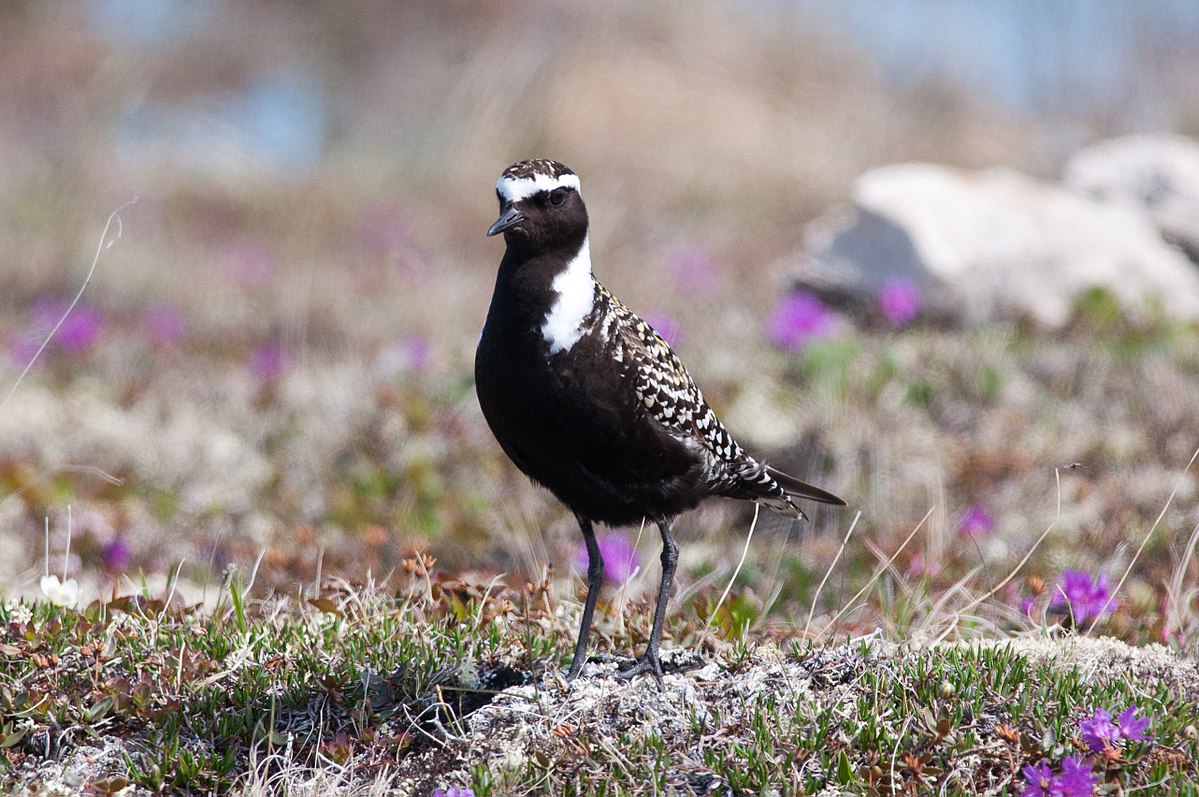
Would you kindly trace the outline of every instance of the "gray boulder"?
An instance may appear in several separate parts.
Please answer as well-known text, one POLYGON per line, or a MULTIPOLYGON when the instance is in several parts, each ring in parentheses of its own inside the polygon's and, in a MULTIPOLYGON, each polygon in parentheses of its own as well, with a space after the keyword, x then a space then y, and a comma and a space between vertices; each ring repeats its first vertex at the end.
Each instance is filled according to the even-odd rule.
POLYGON ((1042 183, 1005 168, 972 173, 929 164, 903 164, 875 169, 860 177, 854 187, 851 207, 832 212, 814 222, 807 231, 808 260, 799 279, 820 286, 834 285, 873 297, 889 279, 904 278, 920 286, 933 313, 953 315, 969 323, 1025 315, 1053 328, 1066 323, 1076 294, 1095 285, 1107 288, 1135 315, 1149 296, 1157 299, 1168 316, 1199 319, 1199 271, 1175 248, 1164 242, 1145 213, 1125 203, 1105 202, 1042 183))

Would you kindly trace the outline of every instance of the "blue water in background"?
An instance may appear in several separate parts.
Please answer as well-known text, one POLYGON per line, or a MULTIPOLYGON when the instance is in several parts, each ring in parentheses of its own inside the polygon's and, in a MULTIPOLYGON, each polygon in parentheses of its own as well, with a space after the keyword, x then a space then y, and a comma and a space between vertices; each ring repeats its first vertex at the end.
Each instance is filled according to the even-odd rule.
MULTIPOLYGON (((148 150, 170 148, 178 158, 200 169, 224 159, 226 163, 247 163, 282 174, 303 174, 317 167, 325 151, 328 137, 329 99, 319 66, 300 58, 247 78, 242 85, 210 96, 195 97, 178 104, 142 103, 128 110, 115 126, 116 149, 134 157, 148 150)), ((202 27, 220 26, 222 19, 215 0, 91 0, 92 18, 112 41, 152 51, 170 48, 202 27)))
MULTIPOLYGON (((886 85, 902 89, 949 86, 985 103, 1050 124, 1096 125, 1106 133, 1199 129, 1199 119, 1184 116, 1195 113, 1196 101, 1181 103, 1179 97, 1199 91, 1199 0, 723 0, 755 15, 794 15, 804 28, 825 32, 875 66, 886 85)), ((130 153, 168 142, 191 152, 219 149, 224 139, 262 166, 294 174, 316 167, 328 143, 329 87, 322 85, 320 65, 297 61, 248 80, 240 89, 175 107, 144 105, 131 109, 117 127, 118 147, 130 153)), ((215 0, 88 0, 93 21, 115 42, 152 51, 170 48, 196 30, 221 24, 220 4, 215 0)))
POLYGON ((1196 75, 1179 73, 1181 62, 1190 59, 1189 72, 1199 72, 1199 0, 780 0, 771 3, 741 2, 747 8, 774 13, 785 8, 818 29, 823 28, 842 38, 880 68, 889 85, 908 87, 934 81, 958 87, 979 98, 1029 115, 1108 119, 1117 129, 1152 130, 1174 127, 1181 87, 1196 85, 1196 75))

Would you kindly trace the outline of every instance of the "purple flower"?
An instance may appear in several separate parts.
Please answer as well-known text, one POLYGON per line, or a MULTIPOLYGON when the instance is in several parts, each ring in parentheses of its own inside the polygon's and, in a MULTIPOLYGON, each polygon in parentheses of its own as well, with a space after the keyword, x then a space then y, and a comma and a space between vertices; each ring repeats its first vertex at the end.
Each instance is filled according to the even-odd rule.
POLYGON ((1149 742, 1149 733, 1144 732, 1149 728, 1149 717, 1137 717, 1138 708, 1134 706, 1129 706, 1116 716, 1116 722, 1120 727, 1120 736, 1127 739, 1133 739, 1138 742, 1149 742))
POLYGON ((468 787, 461 787, 453 786, 448 789, 435 789, 432 794, 432 797, 475 797, 473 790, 468 787))
POLYGON ((834 316, 815 295, 805 291, 793 291, 785 296, 774 309, 768 321, 768 332, 771 339, 779 347, 793 351, 800 351, 812 340, 830 335, 836 327, 834 316))
POLYGON ((1042 761, 1037 765, 1025 765, 1022 770, 1025 780, 1025 788, 1021 793, 1022 797, 1049 797, 1054 784, 1054 776, 1048 762, 1042 761))
POLYGON ((99 336, 103 325, 103 318, 99 311, 85 304, 77 304, 72 309, 70 304, 51 297, 42 297, 34 304, 29 313, 30 323, 42 339, 62 321, 56 332, 54 342, 63 350, 74 353, 83 352, 90 348, 99 336))
POLYGON ((1130 706, 1118 715, 1117 720, 1122 738, 1140 741, 1147 741, 1149 737, 1146 731, 1150 723, 1150 718, 1136 716, 1139 710, 1136 706, 1130 706))
POLYGON ((28 337, 17 337, 10 340, 8 348, 10 357, 15 364, 23 368, 31 362, 36 354, 41 342, 28 337))
POLYGON ((1092 718, 1082 720, 1079 724, 1079 729, 1083 739, 1094 752, 1099 753, 1110 747, 1114 748, 1113 740, 1118 740, 1120 730, 1113 724, 1111 714, 1103 709, 1096 709, 1092 718))
POLYGON ((958 528, 961 535, 974 539, 978 539, 989 535, 995 529, 995 521, 987 510, 979 506, 970 506, 960 519, 958 528))
POLYGON ((1099 777, 1093 773, 1090 766, 1082 756, 1070 756, 1063 760, 1060 774, 1054 775, 1048 763, 1044 761, 1035 766, 1027 764, 1022 770, 1025 780, 1025 786, 1021 793, 1022 797, 1089 797, 1094 794, 1094 787, 1099 777))
POLYGON ((646 316, 644 320, 653 328, 666 343, 672 346, 677 346, 681 339, 681 326, 677 320, 671 316, 661 313, 653 313, 646 316))
POLYGON ((909 561, 908 570, 909 575, 914 578, 925 577, 934 578, 940 573, 940 564, 935 561, 929 562, 921 552, 917 551, 911 557, 909 561))
POLYGON ((405 337, 400 344, 404 366, 412 370, 424 370, 429 364, 431 357, 431 348, 427 339, 416 334, 405 337))
POLYGON ((182 316, 175 308, 165 305, 161 305, 152 308, 147 312, 144 321, 146 332, 153 343, 157 346, 166 348, 174 345, 183 337, 185 326, 182 316))
POLYGON ((909 280, 901 278, 895 278, 886 281, 879 292, 878 297, 881 310, 885 318, 894 326, 903 326, 911 322, 919 314, 923 305, 921 293, 917 285, 909 280))
POLYGON ((252 374, 259 380, 264 382, 276 379, 291 365, 292 357, 282 346, 276 343, 259 345, 254 349, 248 362, 248 366, 252 374))
POLYGON ((704 250, 691 246, 684 246, 673 255, 670 271, 677 287, 684 293, 690 295, 702 295, 711 293, 718 285, 719 278, 715 261, 704 250))
POLYGON ((105 566, 112 570, 125 570, 132 562, 132 552, 121 536, 115 536, 101 548, 101 556, 105 566))
POLYGON ((1094 788, 1099 779, 1091 770, 1091 765, 1081 756, 1069 756, 1062 761, 1062 773, 1055 779, 1050 792, 1055 797, 1089 797, 1094 794, 1094 788))
MULTIPOLYGON (((597 541, 604 564, 604 578, 610 582, 617 584, 623 584, 639 566, 639 555, 636 548, 625 534, 617 533, 598 537, 597 541)), ((581 543, 575 560, 576 568, 586 571, 588 563, 588 556, 585 544, 581 543)))
POLYGON ((1027 596, 1022 598, 1019 605, 1021 613, 1031 618, 1033 610, 1035 607, 1036 600, 1035 596, 1027 596))
POLYGON ((48 333, 64 314, 69 304, 53 297, 43 296, 36 301, 29 312, 29 320, 39 331, 48 333))
POLYGON ((103 324, 103 319, 98 311, 85 305, 77 305, 67 316, 59 328, 57 335, 57 342, 60 348, 72 353, 80 353, 90 349, 99 337, 103 324))
POLYGON ((1067 607, 1075 622, 1080 623, 1090 618, 1096 618, 1104 614, 1112 614, 1120 604, 1111 595, 1108 585, 1106 574, 1101 574, 1097 580, 1087 573, 1067 568, 1063 570, 1060 585, 1054 590, 1050 603, 1050 609, 1062 610, 1067 607))
POLYGON ((1145 741, 1149 738, 1146 731, 1150 721, 1148 717, 1136 717, 1138 710, 1136 706, 1131 706, 1118 715, 1114 724, 1110 713, 1103 709, 1096 709, 1093 716, 1080 722, 1079 729, 1083 739, 1094 753, 1120 749, 1122 739, 1145 741))

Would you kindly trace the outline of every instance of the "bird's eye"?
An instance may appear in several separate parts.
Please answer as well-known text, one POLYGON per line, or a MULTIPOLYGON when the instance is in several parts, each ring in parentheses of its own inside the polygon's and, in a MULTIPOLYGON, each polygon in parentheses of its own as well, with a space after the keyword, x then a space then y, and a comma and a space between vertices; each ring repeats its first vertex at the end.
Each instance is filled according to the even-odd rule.
POLYGON ((552 204, 556 206, 560 205, 564 202, 569 191, 569 189, 565 187, 559 187, 550 192, 549 197, 552 204))

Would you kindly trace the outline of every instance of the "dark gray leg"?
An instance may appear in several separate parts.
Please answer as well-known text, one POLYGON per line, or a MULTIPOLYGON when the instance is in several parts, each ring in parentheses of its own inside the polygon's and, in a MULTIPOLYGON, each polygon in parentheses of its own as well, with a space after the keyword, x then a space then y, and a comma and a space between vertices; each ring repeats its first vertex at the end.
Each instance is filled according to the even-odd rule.
POLYGON ((660 690, 664 689, 662 682, 662 670, 659 656, 661 635, 669 596, 678 560, 678 547, 672 535, 668 521, 659 521, 658 526, 661 534, 663 545, 661 556, 662 575, 651 633, 646 651, 632 667, 617 674, 618 678, 627 679, 646 672, 652 673, 656 679, 660 690))
POLYGON ((588 555, 588 590, 585 602, 578 636, 571 664, 566 677, 568 681, 573 680, 579 673, 587 657, 588 638, 595 606, 602 586, 604 572, 604 562, 594 532, 591 521, 581 516, 576 516, 582 531, 588 555))

